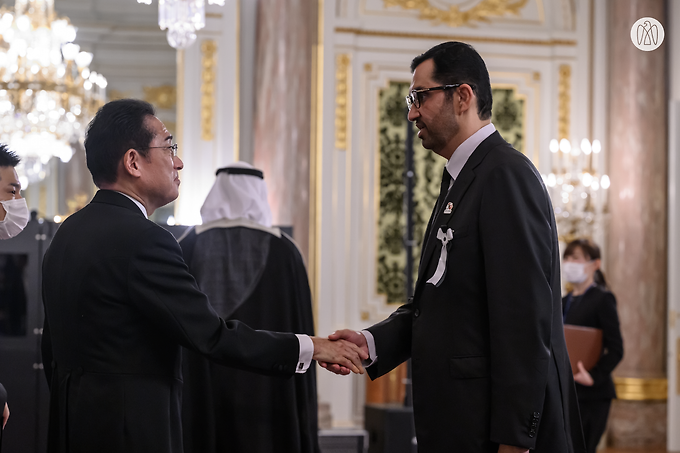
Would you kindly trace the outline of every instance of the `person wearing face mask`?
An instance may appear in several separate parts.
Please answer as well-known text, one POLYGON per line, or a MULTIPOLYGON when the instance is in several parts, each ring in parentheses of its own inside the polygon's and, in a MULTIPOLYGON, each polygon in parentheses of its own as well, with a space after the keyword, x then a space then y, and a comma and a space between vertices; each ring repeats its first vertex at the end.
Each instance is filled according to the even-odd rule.
MULTIPOLYGON (((19 181, 15 168, 20 161, 19 157, 14 153, 8 149, 6 145, 0 143, 0 239, 9 239, 19 234, 26 226, 30 217, 25 200, 21 196, 20 191, 21 187, 19 181)), ((10 414, 7 402, 7 392, 0 382, 0 408, 2 408, 2 423, 0 426, 0 442, 2 438, 2 432, 8 419, 10 414)))
POLYGON ((10 239, 17 235, 24 229, 28 222, 30 215, 25 199, 23 199, 20 193, 21 186, 15 168, 20 161, 16 154, 9 150, 6 145, 0 143, 0 239, 10 239))
POLYGON ((573 289, 563 299, 563 319, 565 324, 589 327, 601 329, 603 333, 603 349, 599 360, 593 368, 586 370, 582 362, 578 361, 578 372, 574 375, 586 444, 588 453, 594 453, 606 426, 612 399, 617 397, 611 373, 623 357, 623 342, 620 329, 615 297, 608 289, 604 275, 600 269, 601 263, 601 255, 599 247, 589 239, 577 239, 570 242, 565 249, 562 270, 564 280, 572 285, 573 289))

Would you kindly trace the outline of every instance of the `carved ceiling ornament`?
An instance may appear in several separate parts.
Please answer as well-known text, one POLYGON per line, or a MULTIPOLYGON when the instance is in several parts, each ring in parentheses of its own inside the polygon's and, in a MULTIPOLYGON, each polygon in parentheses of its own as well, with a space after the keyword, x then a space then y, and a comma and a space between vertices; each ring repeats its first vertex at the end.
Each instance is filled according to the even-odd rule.
POLYGON ((470 8, 462 12, 458 5, 451 5, 448 10, 434 5, 428 0, 383 0, 384 7, 398 7, 409 10, 416 10, 420 12, 419 19, 423 20, 432 21, 435 25, 444 24, 453 27, 469 26, 474 27, 479 22, 490 22, 490 18, 503 16, 507 14, 520 15, 520 10, 527 4, 528 0, 482 0, 470 8))

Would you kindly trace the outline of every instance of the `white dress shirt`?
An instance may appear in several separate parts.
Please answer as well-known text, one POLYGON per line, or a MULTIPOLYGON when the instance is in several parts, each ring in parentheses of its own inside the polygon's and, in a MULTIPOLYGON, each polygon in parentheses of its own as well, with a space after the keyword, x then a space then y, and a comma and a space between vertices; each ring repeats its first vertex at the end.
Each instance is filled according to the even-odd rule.
MULTIPOLYGON (((300 334, 296 334, 299 345, 299 356, 298 363, 296 367, 296 373, 301 374, 307 371, 313 358, 314 346, 312 339, 308 335, 300 334)), ((148 218, 148 214, 143 204, 134 198, 122 192, 115 191, 127 197, 137 205, 147 220, 148 218)))
MULTIPOLYGON (((491 122, 481 128, 465 140, 454 152, 446 165, 446 169, 452 178, 449 187, 450 190, 465 164, 473 153, 481 143, 483 141, 496 131, 495 127, 491 122)), ((375 346, 375 341, 373 335, 367 330, 360 331, 366 339, 369 352, 369 359, 363 361, 364 368, 376 362, 378 357, 375 346)))
POLYGON ((446 165, 447 172, 452 176, 452 181, 449 188, 453 185, 454 180, 457 179, 463 167, 469 158, 479 145, 483 141, 496 131, 495 127, 491 122, 481 128, 463 142, 454 152, 446 165))

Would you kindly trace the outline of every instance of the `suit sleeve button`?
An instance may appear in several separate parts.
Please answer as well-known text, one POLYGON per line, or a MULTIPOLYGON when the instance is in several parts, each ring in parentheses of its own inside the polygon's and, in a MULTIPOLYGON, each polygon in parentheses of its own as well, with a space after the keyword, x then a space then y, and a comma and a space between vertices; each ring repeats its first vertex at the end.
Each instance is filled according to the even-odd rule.
POLYGON ((419 317, 420 313, 420 310, 418 309, 417 308, 414 312, 414 317, 417 317, 415 318, 419 317))

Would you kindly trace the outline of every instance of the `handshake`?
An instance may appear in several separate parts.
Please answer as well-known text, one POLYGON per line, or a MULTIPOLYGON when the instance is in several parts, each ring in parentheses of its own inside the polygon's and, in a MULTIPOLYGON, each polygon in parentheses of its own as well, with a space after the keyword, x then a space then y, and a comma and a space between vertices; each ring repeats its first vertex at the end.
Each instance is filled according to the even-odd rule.
POLYGON ((352 372, 362 375, 365 371, 362 362, 369 359, 369 352, 366 339, 362 333, 347 329, 334 332, 327 339, 318 337, 311 337, 314 344, 313 360, 318 361, 319 365, 335 374, 346 375, 352 372))

